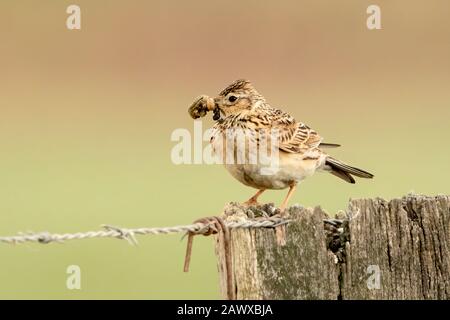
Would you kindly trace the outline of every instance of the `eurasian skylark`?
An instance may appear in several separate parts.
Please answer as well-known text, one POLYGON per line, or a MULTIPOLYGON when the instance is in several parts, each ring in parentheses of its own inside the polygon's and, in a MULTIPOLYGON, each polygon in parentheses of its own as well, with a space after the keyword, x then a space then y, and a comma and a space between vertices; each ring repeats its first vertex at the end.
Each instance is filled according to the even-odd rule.
MULTIPOLYGON (((303 123, 296 120, 286 112, 271 106, 248 80, 237 80, 220 92, 216 99, 205 96, 199 97, 188 110, 193 119, 205 116, 208 111, 213 111, 216 122, 211 140, 212 148, 215 154, 220 156, 226 168, 237 180, 246 185, 258 189, 257 193, 244 203, 248 205, 257 205, 257 199, 266 189, 282 189, 289 188, 288 193, 280 207, 280 211, 282 215, 298 183, 313 174, 318 170, 326 171, 350 183, 355 183, 354 176, 364 178, 373 178, 372 174, 357 168, 348 165, 330 156, 321 149, 340 145, 323 143, 322 138, 318 133, 303 123), (270 159, 275 160, 276 166, 275 170, 267 172, 267 160, 263 164, 261 155, 264 151, 270 159), (236 161, 239 146, 244 146, 244 155, 240 161, 236 161), (239 138, 236 132, 243 134, 245 142, 240 144, 235 141, 239 138), (275 146, 277 152, 269 151, 268 145, 275 146), (230 143, 230 136, 233 139, 234 143, 230 143), (232 157, 228 157, 230 152, 230 144, 232 157)), ((284 243, 284 228, 277 228, 277 238, 279 243, 284 243)))

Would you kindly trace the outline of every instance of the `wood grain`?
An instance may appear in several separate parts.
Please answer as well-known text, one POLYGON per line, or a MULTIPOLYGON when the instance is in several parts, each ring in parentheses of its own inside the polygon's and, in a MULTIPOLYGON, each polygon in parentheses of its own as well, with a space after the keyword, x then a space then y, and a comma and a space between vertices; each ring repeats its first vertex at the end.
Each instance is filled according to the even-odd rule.
MULTIPOLYGON (((236 299, 450 299, 450 198, 446 196, 431 197, 416 195, 409 195, 402 198, 389 201, 377 198, 350 201, 346 214, 340 214, 340 225, 336 227, 323 223, 330 216, 319 207, 313 209, 296 206, 288 208, 289 217, 293 220, 287 225, 287 245, 277 246, 274 229, 232 229, 231 234, 232 262, 234 291, 236 299)), ((275 210, 269 205, 257 208, 249 208, 231 203, 224 208, 224 221, 239 221, 261 215, 271 215, 275 210)), ((225 297, 225 280, 223 252, 223 242, 220 237, 216 237, 216 250, 222 293, 225 297)))

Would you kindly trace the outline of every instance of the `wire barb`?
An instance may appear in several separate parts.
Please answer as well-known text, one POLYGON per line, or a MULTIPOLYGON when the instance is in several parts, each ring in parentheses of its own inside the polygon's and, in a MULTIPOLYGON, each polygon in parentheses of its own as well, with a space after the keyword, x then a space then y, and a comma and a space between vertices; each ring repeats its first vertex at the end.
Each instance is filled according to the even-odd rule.
POLYGON ((122 228, 105 224, 104 224, 102 225, 101 225, 104 229, 117 232, 118 234, 117 238, 120 239, 124 239, 128 241, 130 245, 137 246, 138 242, 135 236, 134 230, 122 228))
MULTIPOLYGON (((195 235, 202 235, 206 236, 214 234, 219 234, 220 238, 223 242, 227 288, 227 295, 229 300, 235 299, 234 286, 232 268, 231 239, 230 229, 273 228, 289 223, 292 220, 279 217, 262 217, 240 221, 225 222, 221 217, 215 216, 196 220, 193 224, 169 227, 143 228, 123 228, 105 224, 100 226, 104 229, 102 230, 83 232, 59 234, 52 234, 48 232, 32 233, 34 232, 20 233, 15 236, 0 237, 0 242, 11 244, 21 244, 27 242, 33 242, 41 244, 48 244, 53 242, 62 243, 69 240, 80 240, 98 238, 113 238, 126 240, 133 246, 139 245, 135 235, 157 235, 162 234, 185 233, 188 237, 184 267, 184 272, 188 271, 192 253, 193 239, 195 235)), ((334 219, 324 219, 324 222, 335 227, 340 226, 344 220, 334 219)))

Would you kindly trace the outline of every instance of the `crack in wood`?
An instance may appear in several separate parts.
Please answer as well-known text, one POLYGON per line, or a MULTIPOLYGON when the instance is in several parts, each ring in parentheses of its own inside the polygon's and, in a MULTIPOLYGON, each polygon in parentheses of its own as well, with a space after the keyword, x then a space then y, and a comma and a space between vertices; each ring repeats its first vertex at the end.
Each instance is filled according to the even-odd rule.
MULTIPOLYGON (((400 199, 394 199, 388 202, 382 199, 368 199, 352 200, 349 204, 346 218, 341 215, 324 223, 323 220, 331 217, 319 207, 313 209, 294 206, 287 210, 292 220, 287 227, 287 245, 282 247, 277 246, 273 229, 232 229, 232 251, 234 286, 237 299, 440 299, 450 299, 450 198, 446 196, 430 197, 410 194, 400 199), (379 266, 380 273, 380 288, 369 288, 368 281, 372 275, 367 272, 370 265, 379 266)), ((233 203, 226 206, 224 211, 226 221, 238 221, 263 215, 271 215, 276 211, 272 205, 266 205, 256 208, 248 208, 233 203)), ((221 255, 221 242, 218 237, 216 248, 222 292, 223 292, 223 255, 221 255)))

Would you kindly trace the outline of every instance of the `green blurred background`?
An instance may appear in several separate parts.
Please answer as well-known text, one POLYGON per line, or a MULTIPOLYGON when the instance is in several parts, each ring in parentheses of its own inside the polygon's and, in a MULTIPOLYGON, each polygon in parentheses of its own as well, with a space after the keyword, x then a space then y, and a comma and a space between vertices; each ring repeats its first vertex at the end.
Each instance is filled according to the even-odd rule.
MULTIPOLYGON (((126 227, 185 225, 200 217, 218 214, 228 201, 245 201, 255 191, 238 183, 220 166, 172 164, 170 135, 175 128, 194 128, 186 109, 198 94, 214 95, 236 78, 249 78, 268 100, 314 128, 329 142, 341 143, 343 148, 331 150, 334 156, 375 173, 376 179, 349 185, 330 175, 318 174, 302 184, 291 202, 309 206, 322 205, 330 214, 346 207, 349 198, 372 197, 397 198, 411 191, 428 194, 449 193, 450 37, 450 2, 445 0, 423 1, 268 1, 75 1, 82 9, 82 31, 66 30, 66 8, 72 1, 19 1, 1 1, 0 13, 0 235, 13 235, 20 231, 76 232, 97 229, 104 223, 126 227), (373 3, 381 5, 383 30, 369 31, 366 27, 366 8, 373 3)), ((185 244, 179 235, 140 237, 139 247, 131 247, 127 242, 113 239, 98 239, 47 245, 29 244, 13 246, 0 243, 0 298, 168 298, 215 299, 220 297, 212 238, 198 237, 195 241, 190 273, 182 273, 185 244), (82 274, 82 289, 70 291, 66 287, 66 267, 79 264, 82 274)), ((262 201, 280 203, 286 191, 271 191, 263 195, 262 201)), ((205 128, 213 123, 209 116, 203 123, 205 128)))

